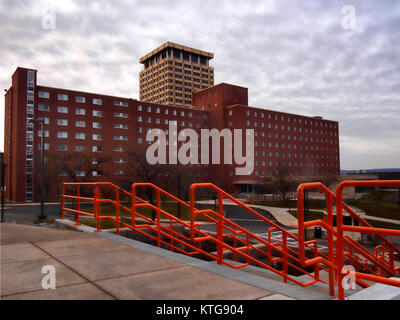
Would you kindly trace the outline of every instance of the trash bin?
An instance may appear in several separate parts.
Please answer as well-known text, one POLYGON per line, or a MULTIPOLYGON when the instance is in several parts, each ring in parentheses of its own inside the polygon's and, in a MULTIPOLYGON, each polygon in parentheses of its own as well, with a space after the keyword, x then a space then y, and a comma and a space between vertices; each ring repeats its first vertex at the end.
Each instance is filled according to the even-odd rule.
POLYGON ((318 239, 322 237, 322 228, 317 226, 317 227, 314 228, 314 238, 318 238, 318 239))

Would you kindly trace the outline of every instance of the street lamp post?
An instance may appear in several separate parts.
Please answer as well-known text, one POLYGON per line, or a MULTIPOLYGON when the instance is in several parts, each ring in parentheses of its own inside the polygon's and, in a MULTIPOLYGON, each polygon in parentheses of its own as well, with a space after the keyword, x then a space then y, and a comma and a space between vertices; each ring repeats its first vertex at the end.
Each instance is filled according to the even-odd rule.
POLYGON ((5 180, 4 173, 5 175, 4 153, 0 153, 0 165, 1 183, 1 223, 5 222, 4 221, 4 196, 5 188, 4 184, 5 180))
POLYGON ((44 119, 32 119, 28 122, 35 123, 39 123, 41 126, 41 183, 40 202, 41 200, 40 209, 40 214, 38 218, 39 221, 44 221, 48 218, 47 217, 44 213, 44 191, 45 187, 44 166, 44 119))

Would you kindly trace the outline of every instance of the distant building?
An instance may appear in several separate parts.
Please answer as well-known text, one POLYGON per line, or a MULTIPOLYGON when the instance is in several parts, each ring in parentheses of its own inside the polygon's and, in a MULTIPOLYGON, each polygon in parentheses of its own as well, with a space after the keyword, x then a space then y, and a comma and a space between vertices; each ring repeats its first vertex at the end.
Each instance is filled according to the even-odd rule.
POLYGON ((342 170, 341 173, 343 175, 372 175, 377 176, 379 180, 400 180, 400 168, 382 168, 380 169, 372 169, 350 170, 342 170))
MULTIPOLYGON (((18 67, 12 77, 12 85, 5 96, 5 127, 4 160, 7 165, 5 174, 6 198, 16 201, 35 201, 39 200, 40 136, 40 126, 29 123, 31 119, 43 119, 45 123, 44 144, 45 156, 65 154, 71 152, 89 154, 95 160, 100 154, 110 154, 113 160, 106 167, 110 175, 105 178, 98 172, 93 172, 89 181, 111 181, 117 184, 126 171, 126 151, 146 147, 146 134, 149 129, 157 128, 168 133, 169 121, 177 121, 178 131, 190 127, 200 134, 200 129, 254 129, 254 147, 255 157, 254 170, 247 175, 239 176, 234 173, 235 166, 228 164, 198 164, 191 178, 198 182, 211 182, 230 192, 252 192, 267 177, 278 175, 282 167, 289 176, 303 178, 336 175, 340 173, 338 122, 315 117, 311 117, 248 106, 248 88, 223 83, 213 86, 212 71, 208 64, 207 56, 201 52, 183 47, 174 47, 169 44, 141 59, 149 70, 166 61, 181 62, 183 72, 188 58, 184 55, 189 52, 191 71, 195 65, 201 68, 200 73, 207 74, 203 69, 208 70, 208 82, 198 90, 190 92, 191 98, 180 106, 174 93, 172 101, 141 94, 142 99, 155 102, 138 101, 134 99, 38 85, 36 70, 18 67), (174 49, 179 49, 179 58, 174 49), (206 61, 200 62, 203 56, 206 61), (198 60, 193 62, 195 55, 198 60), (160 60, 153 57, 158 55, 160 60)), ((60 183, 49 183, 45 193, 49 199, 54 199, 60 192, 60 183)), ((60 172, 60 180, 72 181, 60 172)), ((77 181, 84 172, 80 171, 76 173, 77 181)), ((200 88, 186 86, 191 90, 200 88)), ((191 85, 198 84, 192 80, 191 85)))
POLYGON ((183 106, 188 107, 192 106, 192 93, 212 86, 214 85, 214 69, 209 64, 209 60, 213 59, 213 53, 207 52, 177 44, 171 42, 167 42, 146 55, 138 61, 144 65, 144 69, 139 73, 140 100, 146 102, 156 103, 174 106, 183 106))

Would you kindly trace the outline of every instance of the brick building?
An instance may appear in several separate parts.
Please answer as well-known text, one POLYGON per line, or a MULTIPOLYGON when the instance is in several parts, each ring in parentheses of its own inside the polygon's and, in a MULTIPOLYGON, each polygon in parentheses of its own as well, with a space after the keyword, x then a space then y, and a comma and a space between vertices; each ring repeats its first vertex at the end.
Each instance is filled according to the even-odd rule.
POLYGON ((192 107, 192 93, 209 87, 214 84, 214 70, 209 64, 209 60, 213 59, 213 54, 211 53, 169 42, 167 42, 138 60, 145 66, 139 75, 140 94, 139 99, 145 102, 150 102, 170 105, 192 107))
MULTIPOLYGON (((253 192, 255 185, 259 184, 263 178, 279 174, 283 167, 287 174, 295 177, 335 175, 340 175, 338 123, 318 117, 309 117, 248 106, 248 94, 246 88, 223 83, 205 88, 192 93, 191 106, 181 106, 140 101, 133 99, 65 89, 41 86, 37 82, 37 71, 18 67, 12 77, 12 85, 5 96, 5 127, 4 160, 7 165, 5 176, 6 198, 16 201, 35 201, 39 199, 40 137, 40 125, 30 123, 29 119, 43 119, 45 123, 44 145, 46 160, 53 156, 71 153, 88 155, 94 161, 103 155, 108 155, 112 158, 99 172, 91 171, 88 181, 97 181, 106 180, 118 184, 126 175, 127 160, 126 155, 128 150, 145 149, 150 142, 146 142, 146 134, 149 129, 159 128, 168 135, 177 133, 168 132, 170 121, 176 121, 178 134, 181 129, 192 128, 198 133, 203 129, 254 129, 254 170, 245 175, 234 175, 235 164, 192 164, 190 174, 193 181, 202 182, 212 182, 231 192, 253 192)), ((56 180, 48 181, 46 193, 49 199, 54 199, 60 191, 60 182, 71 181, 71 176, 59 171, 56 180)), ((73 176, 78 182, 80 177, 87 176, 87 171, 77 168, 73 176)), ((51 165, 47 162, 47 169, 51 165)))

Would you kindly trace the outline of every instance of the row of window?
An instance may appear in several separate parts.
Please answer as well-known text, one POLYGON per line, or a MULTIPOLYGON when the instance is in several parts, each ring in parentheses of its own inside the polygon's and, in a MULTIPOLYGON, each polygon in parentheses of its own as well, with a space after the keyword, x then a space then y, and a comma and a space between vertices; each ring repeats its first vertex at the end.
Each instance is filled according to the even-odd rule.
MULTIPOLYGON (((287 116, 286 117, 283 115, 279 116, 276 114, 272 115, 271 113, 268 113, 267 116, 268 119, 278 120, 290 122, 302 124, 304 120, 304 124, 309 125, 313 125, 328 128, 337 128, 337 124, 335 124, 329 123, 329 127, 328 125, 328 121, 327 123, 326 121, 324 126, 323 121, 319 121, 310 119, 304 119, 295 117, 287 116)), ((252 112, 254 117, 258 117, 259 114, 261 118, 265 118, 265 113, 263 112, 246 110, 246 116, 250 116, 252 112)), ((231 116, 233 115, 233 110, 229 110, 228 115, 231 116)))
MULTIPOLYGON (((57 134, 57 138, 63 139, 67 139, 68 137, 68 132, 66 131, 58 131, 57 134)), ((86 133, 78 132, 74 134, 75 139, 85 140, 86 138, 86 133)), ((116 135, 112 138, 115 140, 127 141, 129 140, 128 136, 122 136, 116 135)), ((101 141, 102 139, 102 134, 92 134, 92 140, 96 140, 101 141)), ((49 137, 49 131, 45 130, 45 137, 49 137)), ((40 138, 41 134, 41 131, 38 131, 38 135, 40 138)))
MULTIPOLYGON (((37 95, 41 98, 45 98, 50 99, 50 92, 46 91, 39 91, 37 95)), ((62 101, 69 101, 69 95, 67 94, 57 94, 57 100, 62 101)), ((75 96, 75 102, 80 103, 86 103, 86 97, 82 96, 75 96)), ((113 102, 115 106, 121 106, 128 107, 128 102, 124 101, 117 101, 117 100, 113 102)), ((97 105, 102 105, 103 103, 102 99, 100 98, 92 98, 92 104, 97 105)))
MULTIPOLYGON (((69 108, 65 106, 57 106, 57 112, 65 114, 69 113, 69 108)), ((38 104, 38 110, 41 111, 50 111, 50 106, 47 104, 38 104)), ((128 113, 118 112, 113 113, 114 117, 124 118, 128 118, 129 117, 128 113)), ((86 115, 86 109, 84 108, 75 108, 75 115, 86 115)), ((103 112, 99 110, 92 110, 92 116, 98 117, 102 117, 103 116, 103 112)))
MULTIPOLYGON (((171 114, 174 116, 180 116, 185 117, 186 114, 189 118, 192 118, 193 116, 198 119, 200 119, 202 114, 198 113, 193 114, 193 112, 189 111, 182 110, 178 110, 174 109, 171 114)), ((154 107, 154 110, 156 114, 164 113, 162 114, 169 115, 169 112, 170 113, 168 108, 165 108, 162 113, 161 111, 161 108, 159 107, 154 107)), ((149 113, 151 113, 153 109, 152 108, 151 106, 147 106, 145 110, 149 113)), ((144 109, 142 105, 138 105, 137 110, 140 111, 144 111, 144 109)), ((207 114, 203 114, 203 118, 206 119, 208 119, 208 115, 207 114)))
MULTIPOLYGON (((163 121, 164 126, 169 124, 169 121, 174 121, 178 122, 175 124, 182 126, 183 128, 186 124, 189 128, 193 128, 194 127, 192 122, 188 121, 189 122, 181 121, 179 122, 175 120, 171 120, 165 119, 163 121)), ((201 128, 207 129, 209 125, 205 124, 201 125, 200 123, 196 123, 196 128, 201 128)), ((144 120, 142 116, 139 115, 137 119, 138 122, 140 123, 145 122, 142 120, 144 120)), ((162 122, 160 118, 156 118, 155 120, 155 124, 162 124, 162 122)), ((152 123, 152 118, 147 116, 146 123, 152 123)))
MULTIPOLYGON (((82 170, 77 170, 74 172, 76 177, 84 177, 86 176, 86 172, 82 170)), ((189 172, 189 176, 192 177, 200 177, 202 176, 202 172, 201 171, 198 171, 194 172, 189 172)), ((123 175, 128 174, 123 170, 115 170, 114 173, 114 175, 123 175)), ((93 171, 91 172, 92 176, 101 176, 102 173, 99 171, 93 171)), ((65 172, 61 171, 58 174, 58 176, 65 176, 69 175, 65 172)), ((203 173, 204 177, 208 177, 208 172, 206 171, 203 173)))
MULTIPOLYGON (((307 175, 305 176, 314 175, 332 175, 337 174, 339 173, 335 170, 327 170, 315 169, 317 170, 312 169, 296 168, 297 169, 292 169, 288 170, 288 174, 291 175, 307 175)), ((260 170, 256 169, 253 173, 256 176, 266 177, 266 170, 260 170)), ((277 176, 281 174, 282 173, 278 170, 274 170, 272 169, 268 171, 269 175, 270 176, 277 175, 277 176)), ((232 170, 229 172, 230 176, 234 176, 234 171, 232 170)), ((252 173, 249 170, 248 174, 252 173)), ((291 168, 293 168, 292 165, 291 168)))
MULTIPOLYGON (((298 131, 296 126, 290 127, 292 126, 286 126, 282 124, 279 128, 278 124, 273 125, 270 123, 266 126, 270 129, 274 128, 274 129, 278 130, 278 129, 290 131, 291 131, 292 127, 294 132, 300 131, 299 132, 299 133, 303 133, 303 127, 299 127, 298 131)), ((313 133, 323 135, 324 131, 322 130, 315 129, 311 128, 304 128, 304 133, 308 133, 313 134, 313 133)), ((265 124, 264 122, 260 122, 254 121, 253 124, 248 119, 245 124, 250 127, 251 126, 256 127, 260 124, 262 128, 265 128, 265 124)), ((332 131, 325 130, 325 136, 326 135, 333 136, 337 136, 337 132, 336 131, 332 132, 332 131)), ((233 124, 232 120, 228 120, 228 126, 232 126, 233 124)), ((276 132, 276 139, 278 134, 276 132)), ((289 136, 288 134, 289 138, 290 140, 290 134, 289 136)), ((284 135, 282 135, 283 137, 284 139, 284 135)))

